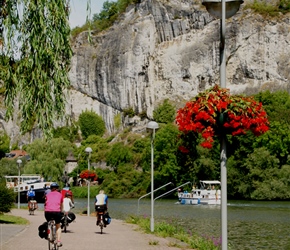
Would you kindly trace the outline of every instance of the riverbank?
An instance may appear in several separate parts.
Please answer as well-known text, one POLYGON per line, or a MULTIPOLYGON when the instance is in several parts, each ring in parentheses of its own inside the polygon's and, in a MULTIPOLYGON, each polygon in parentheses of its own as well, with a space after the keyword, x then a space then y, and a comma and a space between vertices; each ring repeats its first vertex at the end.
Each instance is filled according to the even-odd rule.
MULTIPOLYGON (((189 249, 175 239, 158 237, 154 235, 142 233, 136 225, 129 224, 121 220, 117 220, 113 219, 111 224, 105 228, 103 234, 100 234, 100 229, 95 224, 95 216, 77 215, 76 221, 69 225, 67 233, 62 233, 62 238, 63 246, 60 250, 77 250, 81 247, 85 247, 86 250, 95 250, 97 245, 99 249, 124 250, 122 249, 131 250, 158 250, 172 250, 189 249)), ((25 226, 5 224, 0 224, 1 232, 1 250, 8 250, 23 249, 38 250, 47 249, 48 245, 46 240, 42 239, 38 236, 38 226, 44 222, 43 211, 36 211, 34 215, 29 215, 27 210, 23 209, 13 209, 10 214, 24 218, 29 220, 30 224, 25 226)))

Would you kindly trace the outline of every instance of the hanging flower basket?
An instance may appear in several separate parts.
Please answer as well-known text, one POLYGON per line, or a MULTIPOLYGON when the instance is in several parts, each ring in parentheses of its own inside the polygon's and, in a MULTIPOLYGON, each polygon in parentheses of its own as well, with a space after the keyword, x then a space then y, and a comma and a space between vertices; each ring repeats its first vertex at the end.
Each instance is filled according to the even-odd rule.
POLYGON ((80 178, 85 179, 92 181, 96 181, 97 180, 97 176, 95 172, 96 171, 90 170, 91 171, 87 170, 83 170, 80 174, 80 176, 79 174, 80 178))
MULTIPOLYGON (((191 131, 202 135, 203 140, 201 146, 208 148, 212 148, 215 136, 219 136, 222 134, 230 134, 234 136, 245 134, 249 130, 258 136, 269 130, 269 123, 266 112, 263 108, 261 103, 256 102, 253 97, 246 97, 239 95, 230 95, 229 89, 223 89, 216 85, 214 87, 196 96, 193 100, 186 103, 185 107, 178 110, 176 121, 180 131, 186 134, 191 131)), ((187 148, 182 148, 182 152, 186 152, 187 148)))

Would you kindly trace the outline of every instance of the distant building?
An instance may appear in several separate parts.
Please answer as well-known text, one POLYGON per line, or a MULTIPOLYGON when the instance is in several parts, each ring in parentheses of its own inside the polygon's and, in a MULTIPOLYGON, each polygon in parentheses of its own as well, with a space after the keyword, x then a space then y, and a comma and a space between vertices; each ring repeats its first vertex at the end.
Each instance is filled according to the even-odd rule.
POLYGON ((30 160, 30 156, 28 155, 26 151, 22 150, 14 150, 10 151, 11 152, 5 154, 5 157, 8 158, 14 159, 17 158, 25 157, 27 159, 25 160, 30 160))
POLYGON ((66 163, 65 170, 67 173, 71 173, 77 166, 77 159, 74 157, 72 152, 70 151, 68 154, 68 155, 66 159, 66 163))

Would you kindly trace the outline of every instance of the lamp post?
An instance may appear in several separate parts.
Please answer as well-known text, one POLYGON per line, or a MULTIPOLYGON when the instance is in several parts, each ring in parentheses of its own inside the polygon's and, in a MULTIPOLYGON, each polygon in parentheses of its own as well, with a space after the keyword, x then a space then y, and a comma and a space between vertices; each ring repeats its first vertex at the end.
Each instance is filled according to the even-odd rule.
POLYGON ((22 163, 22 160, 20 159, 17 160, 18 170, 18 189, 17 187, 18 195, 18 209, 20 209, 20 167, 22 163))
MULTIPOLYGON (((226 65, 225 42, 226 18, 229 18, 236 14, 244 0, 203 0, 202 3, 206 8, 209 13, 216 18, 221 19, 220 30, 220 84, 221 88, 226 88, 226 65)), ((222 134, 221 139, 221 152, 220 156, 221 164, 221 222, 222 244, 222 250, 227 250, 228 246, 227 217, 227 165, 226 167, 227 159, 227 154, 226 139, 225 134, 222 134)), ((223 116, 221 118, 223 121, 223 116)))
MULTIPOLYGON (((225 19, 234 16, 240 7, 244 0, 203 0, 202 4, 204 5, 209 13, 216 18, 221 19, 220 30, 220 84, 221 88, 226 88, 226 69, 225 46, 225 19)), ((227 214, 227 175, 226 160, 227 162, 226 153, 226 138, 224 134, 222 134, 221 139, 221 151, 220 156, 221 164, 220 162, 221 172, 221 223, 222 245, 222 250, 227 250, 227 214)))
MULTIPOLYGON (((88 188, 87 207, 87 216, 90 216, 90 181, 89 178, 87 184, 88 188)), ((92 151, 93 150, 89 147, 88 146, 85 150, 85 151, 88 155, 88 170, 90 173, 90 158, 92 151)))
POLYGON ((155 134, 155 130, 159 128, 159 127, 158 123, 154 121, 150 121, 147 125, 147 131, 148 129, 151 133, 151 213, 150 226, 151 232, 154 232, 154 144, 155 134))

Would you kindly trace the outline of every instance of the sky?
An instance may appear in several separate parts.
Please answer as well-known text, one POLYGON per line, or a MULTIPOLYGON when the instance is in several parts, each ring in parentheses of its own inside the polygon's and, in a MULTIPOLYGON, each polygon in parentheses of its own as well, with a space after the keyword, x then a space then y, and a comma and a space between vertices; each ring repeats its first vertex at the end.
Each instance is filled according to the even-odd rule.
MULTIPOLYGON (((70 24, 70 27, 73 28, 77 26, 83 26, 81 25, 85 24, 87 15, 87 1, 89 0, 72 0, 70 1, 71 7, 71 12, 69 20, 70 24)), ((94 13, 99 13, 103 6, 103 3, 107 0, 91 0, 91 19, 94 13)))

